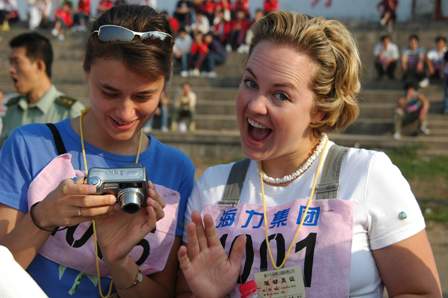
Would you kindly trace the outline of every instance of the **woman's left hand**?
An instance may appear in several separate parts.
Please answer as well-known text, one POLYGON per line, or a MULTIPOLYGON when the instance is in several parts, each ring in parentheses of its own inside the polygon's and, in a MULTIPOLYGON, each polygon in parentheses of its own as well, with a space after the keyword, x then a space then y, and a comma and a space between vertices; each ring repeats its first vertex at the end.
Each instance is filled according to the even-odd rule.
POLYGON ((153 184, 149 182, 148 191, 147 206, 132 214, 127 213, 118 208, 109 215, 96 219, 96 228, 98 240, 101 250, 106 262, 113 263, 124 259, 138 242, 146 235, 156 229, 156 222, 165 216, 163 209, 165 205, 164 201, 157 192, 153 184))

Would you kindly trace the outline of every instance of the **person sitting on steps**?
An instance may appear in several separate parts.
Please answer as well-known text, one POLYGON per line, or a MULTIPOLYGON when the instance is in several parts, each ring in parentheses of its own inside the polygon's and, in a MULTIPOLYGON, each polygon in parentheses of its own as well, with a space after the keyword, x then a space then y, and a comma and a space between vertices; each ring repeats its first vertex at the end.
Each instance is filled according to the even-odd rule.
POLYGON ((429 135, 430 131, 427 127, 427 115, 429 110, 430 104, 428 98, 422 94, 417 91, 418 89, 417 84, 413 82, 407 82, 404 87, 405 95, 399 99, 397 103, 397 107, 395 113, 395 131, 393 135, 394 139, 401 139, 401 135, 402 127, 411 124, 416 122, 414 121, 418 121, 418 131, 414 134, 418 135, 420 133, 425 135, 429 135))

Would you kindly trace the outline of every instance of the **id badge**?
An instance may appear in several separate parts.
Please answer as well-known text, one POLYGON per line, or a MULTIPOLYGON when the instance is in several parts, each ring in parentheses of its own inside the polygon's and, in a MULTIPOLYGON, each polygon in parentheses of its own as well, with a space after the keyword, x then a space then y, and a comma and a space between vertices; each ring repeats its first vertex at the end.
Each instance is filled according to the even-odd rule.
POLYGON ((256 273, 255 276, 258 297, 287 298, 305 298, 305 289, 303 281, 302 271, 300 267, 295 266, 293 267, 283 268, 279 270, 274 270, 256 273))

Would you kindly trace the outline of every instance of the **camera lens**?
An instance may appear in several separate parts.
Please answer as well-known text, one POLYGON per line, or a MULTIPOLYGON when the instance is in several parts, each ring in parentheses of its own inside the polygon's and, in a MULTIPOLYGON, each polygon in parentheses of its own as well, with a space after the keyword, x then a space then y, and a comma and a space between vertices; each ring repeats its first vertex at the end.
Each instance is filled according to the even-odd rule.
POLYGON ((120 206, 125 212, 130 213, 136 213, 140 208, 144 199, 144 195, 140 190, 139 188, 127 188, 120 190, 117 195, 118 201, 119 199, 120 206))

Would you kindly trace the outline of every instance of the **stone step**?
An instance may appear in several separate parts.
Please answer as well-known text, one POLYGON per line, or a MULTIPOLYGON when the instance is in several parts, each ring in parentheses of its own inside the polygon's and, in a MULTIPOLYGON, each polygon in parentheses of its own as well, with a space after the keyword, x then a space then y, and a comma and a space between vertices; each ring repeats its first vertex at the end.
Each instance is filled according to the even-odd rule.
MULTIPOLYGON (((218 160, 234 160, 242 157, 239 135, 237 131, 223 131, 218 133, 214 131, 204 130, 199 130, 187 133, 169 132, 168 133, 155 130, 151 133, 164 142, 176 146, 188 154, 194 159, 199 160, 203 159, 208 160, 212 157, 219 157, 218 160)), ((394 140, 391 135, 381 136, 357 135, 337 134, 332 132, 330 139, 341 145, 374 149, 380 150, 407 147, 412 147, 417 149, 418 153, 427 155, 431 154, 436 155, 448 155, 448 138, 443 139, 431 137, 404 137, 400 140, 394 140)))
MULTIPOLYGON (((345 134, 364 135, 384 135, 391 134, 394 128, 393 119, 369 119, 360 118, 356 121, 344 131, 345 134)), ((233 114, 222 115, 198 114, 195 117, 196 126, 198 129, 215 131, 230 130, 237 130, 236 116, 233 114)), ((448 121, 440 120, 434 120, 429 117, 428 126, 431 131, 431 135, 435 137, 448 137, 448 121)))

